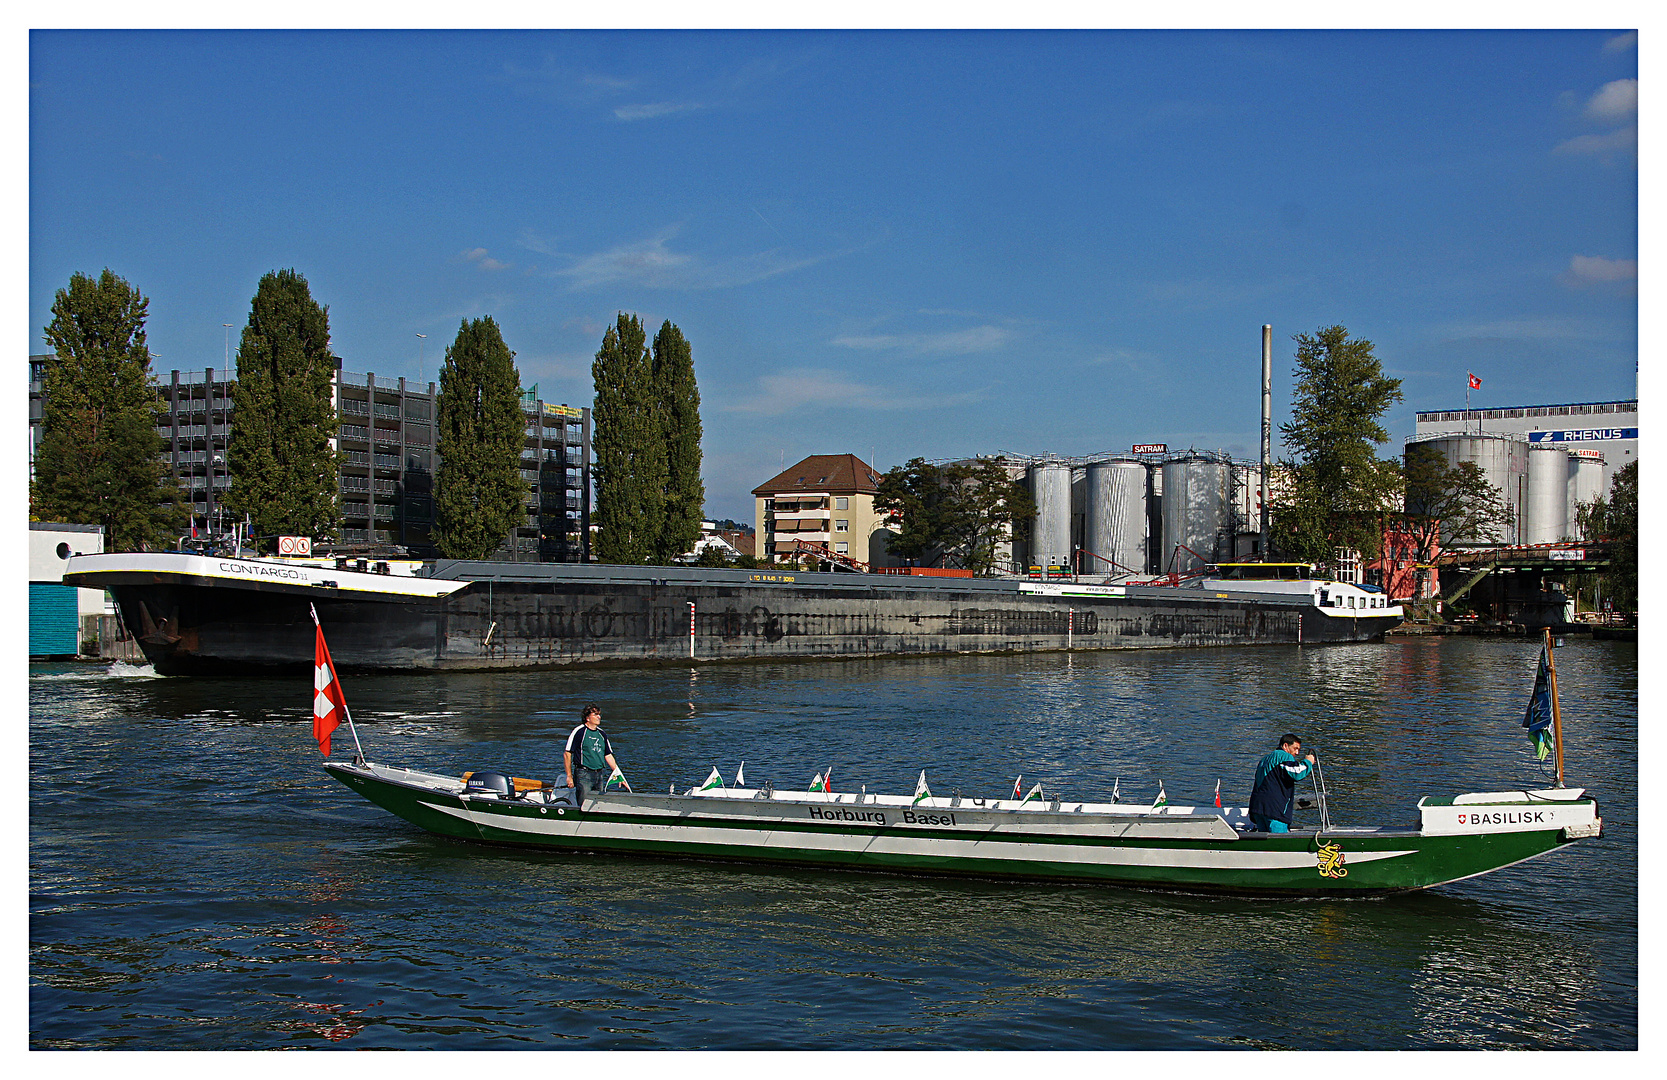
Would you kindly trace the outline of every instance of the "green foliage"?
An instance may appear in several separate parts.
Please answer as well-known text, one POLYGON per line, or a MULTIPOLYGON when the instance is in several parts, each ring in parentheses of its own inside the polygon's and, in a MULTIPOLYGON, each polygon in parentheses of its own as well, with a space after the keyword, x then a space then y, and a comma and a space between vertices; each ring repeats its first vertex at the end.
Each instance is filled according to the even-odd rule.
POLYGON ((1037 510, 1027 487, 1011 479, 999 459, 985 458, 939 467, 917 458, 890 470, 879 483, 875 501, 876 510, 894 514, 901 530, 887 540, 887 551, 893 556, 925 563, 949 562, 983 577, 994 569, 996 546, 1034 519, 1037 510))
POLYGON ((149 300, 107 268, 95 279, 78 272, 72 275, 68 289, 57 291, 45 335, 54 352, 46 366, 41 437, 30 495, 31 519, 104 526, 106 550, 127 551, 167 546, 184 523, 179 491, 159 459, 165 445, 155 429, 162 409, 148 379, 150 358, 144 331, 149 300))
POLYGON ((652 362, 654 389, 661 413, 667 463, 663 507, 663 524, 655 549, 655 562, 670 565, 675 557, 691 550, 699 538, 704 506, 704 487, 701 475, 702 464, 700 402, 692 360, 692 348, 679 329, 669 321, 665 321, 653 341, 652 362))
POLYGON ((600 563, 649 565, 657 559, 664 532, 668 461, 665 442, 663 411, 656 392, 652 359, 645 345, 646 334, 638 317, 619 312, 615 326, 608 329, 593 364, 595 397, 593 405, 597 533, 594 547, 600 563))
POLYGON ((1403 532, 1414 541, 1416 562, 1428 563, 1435 557, 1443 535, 1481 543, 1501 543, 1513 515, 1502 491, 1488 480, 1480 467, 1471 461, 1452 466, 1441 452, 1429 443, 1415 443, 1407 447, 1404 460, 1404 509, 1397 522, 1403 532))
POLYGON ((1293 337, 1298 344, 1293 373, 1297 381, 1290 422, 1280 426, 1281 436, 1292 457, 1282 462, 1292 482, 1284 505, 1274 509, 1272 527, 1274 546, 1287 557, 1319 564, 1331 563, 1335 548, 1353 548, 1366 558, 1376 557, 1381 542, 1381 517, 1401 503, 1401 473, 1395 460, 1379 460, 1374 447, 1389 440, 1380 420, 1389 407, 1402 399, 1399 380, 1386 377, 1369 341, 1350 339, 1345 327, 1333 326, 1293 337))
POLYGON ((496 322, 489 316, 462 322, 453 344, 446 349, 437 402, 437 454, 441 460, 435 484, 435 543, 443 557, 479 560, 491 555, 523 518, 527 486, 518 473, 525 428, 520 399, 520 376, 496 322))
POLYGON ((279 534, 307 535, 323 541, 336 538, 340 525, 337 460, 329 444, 338 427, 331 391, 336 363, 331 355, 327 310, 314 302, 306 279, 292 268, 267 273, 259 282, 237 353, 237 382, 233 389, 235 415, 226 458, 233 483, 224 500, 228 509, 248 514, 261 546, 272 549, 279 534))
POLYGON ((1610 545, 1610 566, 1604 576, 1604 584, 1617 612, 1636 610, 1638 601, 1637 567, 1638 527, 1638 461, 1634 460, 1612 476, 1610 494, 1605 503, 1603 518, 1604 535, 1610 545))

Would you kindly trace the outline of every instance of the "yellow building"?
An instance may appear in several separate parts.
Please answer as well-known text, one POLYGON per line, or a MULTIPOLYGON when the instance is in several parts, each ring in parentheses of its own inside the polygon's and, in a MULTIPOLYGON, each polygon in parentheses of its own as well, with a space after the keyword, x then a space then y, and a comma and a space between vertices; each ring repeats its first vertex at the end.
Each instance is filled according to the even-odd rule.
POLYGON ((874 469, 853 454, 809 456, 753 490, 759 559, 768 561, 783 562, 803 544, 827 548, 838 555, 871 565, 888 566, 896 563, 886 556, 886 538, 891 531, 873 505, 879 479, 874 469))

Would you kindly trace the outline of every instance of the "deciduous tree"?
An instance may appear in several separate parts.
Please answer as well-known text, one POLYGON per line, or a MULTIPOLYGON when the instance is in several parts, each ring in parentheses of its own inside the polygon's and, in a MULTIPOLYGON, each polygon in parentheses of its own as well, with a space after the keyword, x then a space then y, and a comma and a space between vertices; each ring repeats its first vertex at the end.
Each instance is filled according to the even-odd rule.
MULTIPOLYGON (((1445 455, 1429 443, 1409 444, 1403 457, 1404 497, 1402 512, 1395 517, 1398 530, 1412 542, 1415 563, 1429 564, 1437 554, 1443 538, 1459 537, 1482 543, 1499 543, 1512 518, 1504 494, 1473 461, 1450 465, 1445 455)), ((1427 572, 1420 572, 1419 596, 1427 595, 1427 572)))
POLYGON ((1010 478, 999 458, 980 458, 939 467, 918 458, 890 470, 880 481, 875 501, 876 510, 894 514, 901 530, 887 541, 887 551, 894 556, 928 563, 949 562, 983 577, 993 571, 997 546, 1025 528, 1036 515, 1036 506, 1026 486, 1010 478))
POLYGON ((1293 480, 1285 503, 1273 512, 1274 545, 1287 556, 1315 563, 1330 563, 1336 548, 1352 548, 1369 558, 1376 555, 1381 545, 1381 516, 1401 501, 1401 473, 1396 461, 1378 459, 1375 448, 1389 439, 1380 421, 1390 406, 1402 399, 1400 380, 1386 377, 1370 341, 1351 339, 1340 324, 1297 336, 1292 420, 1279 428, 1290 458, 1282 462, 1293 480))
POLYGON ((652 353, 653 379, 663 421, 663 439, 667 456, 663 523, 655 554, 655 562, 669 565, 675 557, 691 550, 698 539, 704 514, 704 487, 701 475, 702 464, 700 399, 693 366, 691 346, 679 329, 667 319, 654 338, 652 353))
POLYGON ((447 558, 480 559, 490 555, 523 518, 527 486, 518 472, 525 427, 520 402, 520 376, 495 320, 488 316, 462 323, 452 345, 446 349, 437 405, 437 454, 440 460, 435 489, 435 545, 447 558))
POLYGON ((593 364, 595 397, 593 405, 597 533, 595 551, 600 562, 619 564, 650 564, 656 559, 663 540, 668 460, 663 412, 656 392, 652 358, 646 346, 646 335, 638 316, 619 313, 615 325, 607 330, 593 364))
POLYGON ((57 291, 45 337, 54 351, 46 366, 41 435, 30 494, 32 519, 104 526, 106 550, 138 550, 163 546, 176 536, 184 521, 177 488, 158 457, 165 446, 155 427, 163 412, 148 377, 150 359, 144 330, 149 300, 106 267, 96 279, 78 272, 72 275, 68 288, 57 291))
POLYGON ((306 279, 293 268, 266 273, 258 285, 237 354, 237 382, 233 389, 235 413, 227 450, 227 463, 232 483, 224 501, 227 508, 248 515, 260 545, 272 549, 279 534, 304 535, 326 540, 337 538, 340 526, 337 459, 329 443, 338 428, 331 390, 336 365, 331 353, 327 309, 314 302, 306 279))

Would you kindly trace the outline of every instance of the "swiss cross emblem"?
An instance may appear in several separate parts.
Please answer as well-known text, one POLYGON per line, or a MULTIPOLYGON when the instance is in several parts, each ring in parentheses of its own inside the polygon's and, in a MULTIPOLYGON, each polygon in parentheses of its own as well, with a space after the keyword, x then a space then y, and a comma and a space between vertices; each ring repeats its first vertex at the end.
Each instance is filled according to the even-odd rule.
POLYGON ((330 689, 332 678, 328 665, 320 664, 315 666, 315 683, 314 714, 317 719, 326 719, 334 712, 335 704, 330 689))

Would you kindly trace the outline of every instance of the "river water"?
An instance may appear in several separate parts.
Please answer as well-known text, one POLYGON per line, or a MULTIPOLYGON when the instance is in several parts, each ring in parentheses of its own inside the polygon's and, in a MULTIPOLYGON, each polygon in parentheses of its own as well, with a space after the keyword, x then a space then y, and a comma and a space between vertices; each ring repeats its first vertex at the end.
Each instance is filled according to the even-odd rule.
MULTIPOLYGON (((369 804, 319 770, 307 679, 167 679, 124 664, 30 666, 30 1045, 37 1048, 1138 1048, 1633 1048, 1637 1047, 1637 646, 1573 639, 1557 654, 1571 780, 1599 795, 1607 834, 1492 875, 1421 894, 1377 900, 1291 902, 493 849, 431 836, 369 804)), ((1245 799, 1254 760, 1290 728, 1320 753, 1335 822, 1411 824, 1418 796, 1544 785, 1520 724, 1533 675, 1537 642, 1414 637, 1375 645, 1237 648, 487 674, 348 676, 345 690, 371 760, 448 771, 487 767, 540 778, 559 774, 561 743, 587 701, 599 704, 625 771, 640 791, 701 782, 711 767, 789 789, 832 765, 835 790, 908 791, 923 768, 936 795, 1005 796, 1018 772, 1070 797, 1149 799, 1161 781, 1173 804, 1245 799)), ((352 754, 346 727, 337 732, 336 756, 352 754)))

